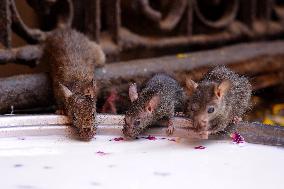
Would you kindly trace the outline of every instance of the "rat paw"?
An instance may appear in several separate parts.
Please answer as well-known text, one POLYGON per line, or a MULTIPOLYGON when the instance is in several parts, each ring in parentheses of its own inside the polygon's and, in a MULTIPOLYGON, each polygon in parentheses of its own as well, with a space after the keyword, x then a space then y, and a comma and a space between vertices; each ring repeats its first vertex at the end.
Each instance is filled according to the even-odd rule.
POLYGON ((166 132, 168 136, 172 135, 173 134, 175 129, 173 128, 175 127, 168 127, 166 132))
POLYGON ((174 132, 175 128, 171 120, 170 119, 167 130, 166 132, 168 136, 172 135, 174 132))
POLYGON ((172 125, 174 124, 170 124, 167 129, 167 131, 166 131, 168 136, 172 135, 174 133, 175 129, 176 128, 172 125))

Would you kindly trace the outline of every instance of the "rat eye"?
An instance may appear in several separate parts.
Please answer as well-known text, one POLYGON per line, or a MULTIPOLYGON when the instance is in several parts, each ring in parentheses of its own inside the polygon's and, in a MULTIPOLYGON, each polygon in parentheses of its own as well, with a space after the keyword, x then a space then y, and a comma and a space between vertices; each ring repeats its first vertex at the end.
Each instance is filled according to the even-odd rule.
POLYGON ((207 112, 209 113, 213 113, 215 111, 214 107, 209 107, 207 112))
POLYGON ((139 126, 140 124, 140 119, 138 119, 134 121, 133 125, 135 126, 139 126))

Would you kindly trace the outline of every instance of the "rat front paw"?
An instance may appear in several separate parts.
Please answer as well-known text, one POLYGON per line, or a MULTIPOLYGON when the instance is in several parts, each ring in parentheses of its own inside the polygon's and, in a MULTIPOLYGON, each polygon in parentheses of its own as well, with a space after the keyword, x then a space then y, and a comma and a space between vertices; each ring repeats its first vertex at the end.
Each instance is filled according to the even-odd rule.
POLYGON ((166 132, 168 136, 172 135, 174 132, 175 128, 173 127, 168 127, 166 132))
POLYGON ((169 136, 173 134, 175 129, 175 128, 171 120, 170 119, 167 130, 166 132, 168 136, 169 134, 169 136))

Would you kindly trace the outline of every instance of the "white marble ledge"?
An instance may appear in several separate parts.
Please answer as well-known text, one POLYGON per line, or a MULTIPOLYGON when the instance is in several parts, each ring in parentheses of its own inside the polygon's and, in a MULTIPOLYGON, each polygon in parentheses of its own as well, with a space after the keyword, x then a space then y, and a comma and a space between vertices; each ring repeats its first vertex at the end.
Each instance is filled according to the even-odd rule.
POLYGON ((210 141, 190 140, 175 138, 168 138, 156 137, 157 141, 143 138, 133 141, 116 141, 112 139, 121 136, 97 135, 91 142, 81 142, 62 135, 51 135, 47 136, 30 136, 4 137, 0 138, 0 189, 46 189, 55 188, 62 189, 117 188, 129 189, 150 188, 199 188, 238 189, 255 188, 259 189, 276 188, 283 188, 284 148, 249 144, 241 145, 234 144, 230 141, 210 141), (197 146, 205 146, 203 150, 193 148, 197 146))

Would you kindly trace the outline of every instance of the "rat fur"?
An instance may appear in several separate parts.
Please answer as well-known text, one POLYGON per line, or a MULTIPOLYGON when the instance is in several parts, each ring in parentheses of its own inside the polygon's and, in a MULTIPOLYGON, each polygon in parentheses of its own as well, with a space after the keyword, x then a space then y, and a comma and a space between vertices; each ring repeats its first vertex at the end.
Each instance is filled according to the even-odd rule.
POLYGON ((149 126, 159 120, 166 118, 169 122, 168 132, 171 133, 173 128, 171 120, 170 120, 174 115, 175 110, 177 106, 182 104, 183 98, 183 89, 176 80, 169 76, 164 74, 157 74, 149 80, 146 84, 145 88, 138 94, 136 84, 132 84, 129 88, 129 95, 131 102, 130 107, 126 113, 125 118, 125 125, 123 129, 124 135, 129 138, 134 138, 142 132, 149 126))
POLYGON ((96 96, 96 84, 94 80, 94 68, 104 65, 105 60, 105 56, 100 46, 94 42, 90 41, 86 36, 72 29, 59 29, 51 33, 43 44, 43 54, 42 61, 45 61, 51 68, 50 72, 53 85, 53 90, 57 104, 60 110, 64 111, 72 121, 73 125, 77 128, 81 139, 88 140, 92 138, 95 133, 96 96))
POLYGON ((250 100, 252 92, 252 88, 250 83, 248 79, 244 76, 240 76, 224 66, 218 66, 211 71, 207 73, 202 81, 198 84, 191 80, 187 78, 186 85, 186 90, 191 97, 190 98, 187 108, 186 115, 193 120, 193 125, 195 130, 200 133, 201 137, 208 138, 208 134, 212 134, 224 131, 227 126, 231 123, 235 123, 241 120, 241 118, 244 114, 250 107, 250 100))

